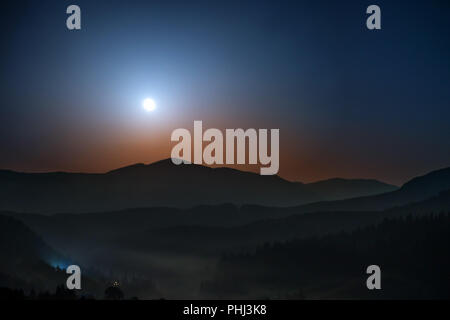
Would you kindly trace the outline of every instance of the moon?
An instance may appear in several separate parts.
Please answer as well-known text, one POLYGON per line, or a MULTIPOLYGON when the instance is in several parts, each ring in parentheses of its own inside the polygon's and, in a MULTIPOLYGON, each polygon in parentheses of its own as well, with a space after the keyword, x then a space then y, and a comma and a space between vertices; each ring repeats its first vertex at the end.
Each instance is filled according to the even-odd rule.
POLYGON ((150 112, 154 111, 156 108, 156 103, 153 99, 149 98, 147 98, 142 101, 142 106, 145 111, 150 112))

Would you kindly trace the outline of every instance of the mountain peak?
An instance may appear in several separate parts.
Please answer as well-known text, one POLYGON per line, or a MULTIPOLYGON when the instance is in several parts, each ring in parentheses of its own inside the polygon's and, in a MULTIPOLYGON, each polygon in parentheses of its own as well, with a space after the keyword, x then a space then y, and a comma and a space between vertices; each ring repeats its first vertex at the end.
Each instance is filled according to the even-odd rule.
POLYGON ((106 174, 116 174, 128 172, 132 172, 140 170, 148 166, 149 165, 147 165, 143 163, 137 163, 135 164, 134 164, 118 168, 107 172, 106 174))
POLYGON ((430 189, 437 189, 439 190, 450 189, 450 167, 444 168, 432 171, 424 175, 413 178, 402 186, 402 189, 415 189, 420 188, 425 185, 430 189))

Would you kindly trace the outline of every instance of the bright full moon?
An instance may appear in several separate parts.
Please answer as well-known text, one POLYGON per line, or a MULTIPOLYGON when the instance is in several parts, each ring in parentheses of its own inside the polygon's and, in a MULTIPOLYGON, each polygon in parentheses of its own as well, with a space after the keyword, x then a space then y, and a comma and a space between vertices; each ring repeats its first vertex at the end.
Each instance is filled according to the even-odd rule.
POLYGON ((146 98, 142 103, 143 109, 149 112, 154 111, 156 108, 156 104, 154 100, 150 98, 146 98))

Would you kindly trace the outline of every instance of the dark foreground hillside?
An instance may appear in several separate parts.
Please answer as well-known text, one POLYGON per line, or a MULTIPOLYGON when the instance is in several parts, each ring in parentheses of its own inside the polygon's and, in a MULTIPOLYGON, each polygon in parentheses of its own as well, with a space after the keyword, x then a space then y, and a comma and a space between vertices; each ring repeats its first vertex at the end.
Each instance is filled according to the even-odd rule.
POLYGON ((214 280, 203 284, 204 293, 213 297, 242 298, 293 298, 324 299, 329 298, 380 299, 450 299, 450 214, 441 214, 418 217, 409 216, 395 219, 388 219, 376 226, 372 226, 352 232, 297 240, 282 244, 278 243, 261 246, 253 253, 234 254, 225 256, 220 260, 214 280), (381 290, 369 291, 366 287, 366 267, 373 264, 379 265, 382 273, 381 290))
MULTIPOLYGON (((49 292, 56 289, 55 297, 64 299, 74 297, 74 293, 68 291, 65 287, 66 280, 68 276, 65 269, 71 263, 70 260, 59 253, 51 247, 38 235, 22 222, 11 217, 0 215, 0 299, 7 298, 19 299, 24 298, 26 293, 43 299, 52 298, 49 292)), ((83 274, 83 289, 78 293, 79 295, 96 294, 101 293, 105 282, 103 280, 99 282, 83 274)))

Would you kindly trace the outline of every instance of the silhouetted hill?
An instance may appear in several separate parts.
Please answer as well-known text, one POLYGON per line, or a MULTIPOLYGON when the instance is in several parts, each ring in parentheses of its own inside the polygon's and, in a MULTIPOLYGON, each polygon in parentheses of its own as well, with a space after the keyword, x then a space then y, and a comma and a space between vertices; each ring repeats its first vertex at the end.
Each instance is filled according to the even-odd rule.
POLYGON ((431 172, 425 175, 413 179, 406 183, 398 190, 377 195, 343 200, 321 202, 303 205, 299 207, 299 212, 332 211, 373 211, 384 210, 392 207, 405 205, 409 203, 421 201, 429 198, 442 192, 450 189, 450 168, 446 168, 431 172))
POLYGON ((21 173, 10 171, 0 171, 0 210, 21 212, 48 213, 68 212, 73 213, 111 211, 131 208, 163 206, 178 207, 189 207, 203 204, 212 205, 224 203, 245 204, 256 204, 268 206, 293 206, 308 203, 345 197, 353 197, 363 194, 383 193, 395 187, 373 181, 336 180, 308 185, 297 182, 289 182, 277 176, 262 176, 258 174, 227 168, 211 168, 192 164, 176 166, 169 159, 147 165, 137 164, 101 174, 66 173, 61 172, 45 173, 21 173))
POLYGON ((96 249, 117 250, 149 252, 207 253, 212 254, 233 248, 248 248, 266 242, 279 241, 353 230, 357 228, 381 222, 385 218, 404 216, 410 214, 418 215, 450 211, 450 191, 445 191, 434 197, 421 201, 380 211, 337 211, 302 213, 299 207, 283 208, 248 206, 237 207, 233 205, 204 206, 187 209, 163 208, 136 209, 117 212, 84 214, 59 214, 50 216, 9 213, 21 219, 39 233, 45 235, 49 242, 68 252, 86 257, 89 254, 96 255, 93 245, 96 249))
POLYGON ((150 229, 142 233, 127 234, 118 241, 119 245, 129 246, 134 249, 164 251, 213 253, 219 250, 229 250, 233 248, 251 248, 264 242, 285 241, 290 239, 317 236, 355 230, 355 229, 379 223, 386 218, 395 218, 410 215, 417 216, 450 211, 450 191, 445 191, 436 196, 426 200, 400 207, 393 208, 382 211, 339 211, 304 213, 295 213, 289 209, 283 209, 282 217, 262 219, 245 225, 228 227, 220 226, 189 225, 150 229))
POLYGON ((14 218, 2 215, 0 215, 0 254, 4 262, 2 265, 12 262, 15 256, 28 257, 31 259, 38 259, 48 261, 56 261, 60 256, 22 222, 14 218), (5 258, 9 256, 9 260, 5 258))
MULTIPOLYGON (((213 250, 215 241, 223 242, 225 247, 239 243, 244 245, 257 243, 266 240, 277 240, 338 231, 378 222, 383 216, 392 216, 399 212, 406 213, 420 210, 425 211, 447 210, 450 206, 447 200, 448 194, 444 189, 450 189, 449 168, 413 179, 398 190, 379 195, 346 200, 325 202, 301 206, 280 208, 254 205, 246 205, 238 207, 234 204, 201 206, 185 209, 159 207, 135 209, 121 211, 85 214, 59 214, 47 217, 31 214, 7 213, 14 216, 19 217, 40 234, 45 235, 51 244, 58 244, 71 252, 78 247, 89 247, 91 243, 110 245, 119 238, 124 245, 137 243, 142 247, 158 249, 160 243, 163 248, 180 250, 185 246, 190 247, 199 243, 199 248, 210 245, 213 250)), ((123 180, 125 175, 131 181, 138 181, 142 167, 151 171, 163 172, 168 163, 160 162, 155 167, 140 165, 120 169, 108 174, 119 175, 123 180)), ((215 170, 203 167, 193 167, 186 170, 213 172, 215 170)), ((231 173, 241 174, 241 172, 229 169, 231 173)), ((258 175, 247 174, 256 179, 258 175)), ((186 172, 183 168, 177 169, 186 172)))
POLYGON ((60 283, 55 279, 62 281, 66 276, 63 273, 57 274, 55 268, 51 264, 65 259, 44 242, 44 241, 20 221, 10 217, 0 215, 0 286, 12 288, 19 288, 23 289, 38 288, 53 289, 55 285, 60 283))
POLYGON ((312 191, 318 194, 325 195, 329 201, 342 199, 346 199, 367 196, 390 192, 398 189, 398 187, 375 180, 367 179, 350 179, 334 178, 332 179, 325 180, 307 184, 308 188, 312 191))
POLYGON ((450 295, 450 279, 448 275, 450 264, 450 215, 446 213, 433 216, 429 215, 418 217, 404 217, 400 219, 387 219, 378 225, 350 232, 318 237, 299 239, 284 243, 267 244, 249 252, 227 255, 221 259, 212 281, 206 281, 202 287, 204 291, 210 298, 245 299, 265 298, 284 299, 449 299, 450 295), (366 268, 373 263, 381 267, 381 290, 366 290, 366 268))
POLYGON ((91 266, 108 274, 137 275, 146 279, 157 279, 157 286, 165 288, 172 294, 177 293, 177 297, 185 297, 193 292, 192 283, 203 277, 205 270, 213 270, 217 258, 222 252, 253 251, 256 247, 265 243, 323 236, 329 234, 337 234, 343 231, 350 232, 362 227, 378 225, 384 218, 402 217, 409 215, 419 216, 442 212, 448 212, 450 207, 450 190, 422 201, 381 211, 341 211, 302 213, 299 207, 281 208, 250 205, 238 207, 232 204, 217 206, 201 206, 188 209, 164 208, 133 209, 124 211, 86 214, 62 214, 50 215, 6 213, 21 219, 34 230, 45 237, 45 240, 61 252, 68 253, 82 263, 91 266), (181 289, 178 281, 184 281, 181 289))
MULTIPOLYGON (((9 216, 0 215, 0 287, 12 289, 20 289, 28 292, 33 289, 37 292, 45 292, 52 291, 59 286, 64 289, 68 275, 65 268, 71 264, 78 264, 63 256, 21 221, 9 216)), ((94 279, 92 274, 89 269, 86 269, 81 266, 83 270, 83 281, 82 290, 75 293, 78 295, 97 295, 103 292, 105 281, 100 277, 94 279)), ((49 298, 56 299, 64 298, 57 295, 49 298)), ((76 296, 72 291, 71 296, 76 296)))

